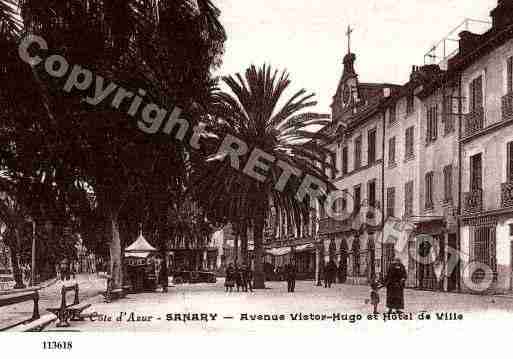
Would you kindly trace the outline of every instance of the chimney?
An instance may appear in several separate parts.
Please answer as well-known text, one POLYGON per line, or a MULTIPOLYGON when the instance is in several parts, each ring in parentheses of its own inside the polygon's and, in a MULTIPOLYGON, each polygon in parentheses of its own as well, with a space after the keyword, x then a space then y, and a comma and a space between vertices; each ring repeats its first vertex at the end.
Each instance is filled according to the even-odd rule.
POLYGON ((498 0, 498 4, 496 8, 492 10, 490 14, 493 20, 493 28, 500 30, 508 26, 513 24, 513 0, 498 0))
POLYGON ((459 53, 461 54, 465 54, 474 49, 479 45, 480 35, 473 33, 469 31, 463 31, 459 33, 460 40, 459 41, 459 53))

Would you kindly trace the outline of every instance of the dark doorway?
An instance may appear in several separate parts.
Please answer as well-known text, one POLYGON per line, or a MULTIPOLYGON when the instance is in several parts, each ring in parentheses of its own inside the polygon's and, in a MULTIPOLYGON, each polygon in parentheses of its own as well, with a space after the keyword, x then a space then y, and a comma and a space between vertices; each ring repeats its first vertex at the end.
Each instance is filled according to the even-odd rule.
MULTIPOLYGON (((434 290, 438 289, 436 276, 434 271, 434 267, 432 263, 423 263, 419 262, 417 267, 418 273, 418 288, 426 290, 434 290)), ((423 240, 417 250, 419 251, 418 255, 422 258, 428 258, 429 254, 432 249, 432 244, 423 240)))
MULTIPOLYGON (((459 280, 460 264, 459 257, 457 264, 454 268, 451 273, 447 273, 448 275, 448 285, 447 290, 450 292, 457 290, 457 284, 459 280)), ((452 248, 447 252, 447 263, 453 263, 450 261, 455 260, 450 256, 456 256, 457 244, 457 238, 455 233, 449 233, 448 236, 448 247, 452 248)), ((450 269, 452 268, 447 268, 450 269)))

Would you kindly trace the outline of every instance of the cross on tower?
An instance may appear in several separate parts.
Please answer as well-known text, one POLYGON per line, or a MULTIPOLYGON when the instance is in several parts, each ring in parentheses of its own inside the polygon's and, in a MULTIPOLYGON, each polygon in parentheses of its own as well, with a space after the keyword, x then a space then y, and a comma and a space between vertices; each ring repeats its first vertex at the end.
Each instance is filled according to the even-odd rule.
POLYGON ((348 39, 348 54, 351 53, 351 35, 354 30, 350 25, 349 25, 347 29, 346 35, 348 39))

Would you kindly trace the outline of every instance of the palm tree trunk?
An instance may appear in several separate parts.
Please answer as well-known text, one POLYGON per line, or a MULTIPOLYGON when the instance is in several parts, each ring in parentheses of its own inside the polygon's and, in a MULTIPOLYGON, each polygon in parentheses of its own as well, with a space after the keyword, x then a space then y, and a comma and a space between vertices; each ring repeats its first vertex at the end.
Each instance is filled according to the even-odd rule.
POLYGON ((112 289, 121 289, 123 283, 122 258, 121 241, 119 229, 119 210, 115 210, 114 208, 110 208, 108 212, 108 217, 111 235, 110 252, 110 275, 112 279, 112 289))
POLYGON ((239 237, 240 235, 238 229, 234 237, 234 253, 235 251, 234 258, 234 262, 236 265, 238 261, 239 245, 239 237))
POLYGON ((245 264, 248 264, 248 239, 247 232, 248 226, 247 228, 247 224, 244 220, 240 226, 241 230, 240 230, 241 250, 241 262, 245 264))
POLYGON ((254 265, 254 289, 265 289, 264 265, 263 264, 263 235, 265 219, 265 211, 259 211, 255 218, 254 233, 254 252, 255 256, 254 265))

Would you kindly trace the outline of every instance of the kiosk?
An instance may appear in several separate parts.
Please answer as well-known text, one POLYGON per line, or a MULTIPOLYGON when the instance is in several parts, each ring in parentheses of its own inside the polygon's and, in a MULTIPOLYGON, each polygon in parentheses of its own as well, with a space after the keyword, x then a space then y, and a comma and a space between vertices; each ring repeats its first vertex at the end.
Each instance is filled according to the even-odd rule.
POLYGON ((147 291, 154 291, 157 287, 157 250, 147 242, 141 233, 135 242, 134 242, 125 249, 125 261, 129 290, 130 293, 137 293, 147 291))

